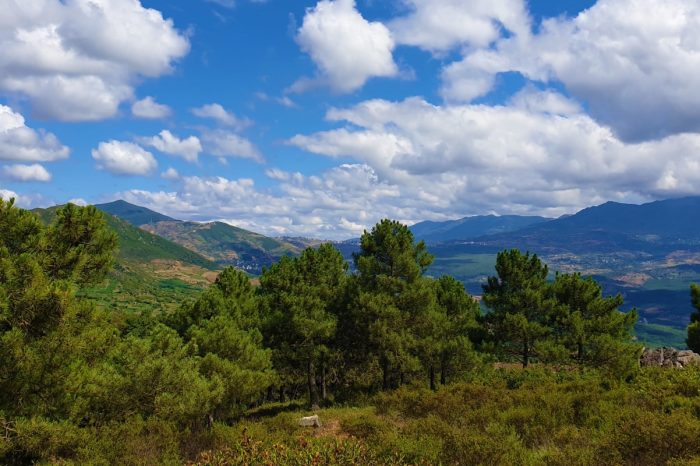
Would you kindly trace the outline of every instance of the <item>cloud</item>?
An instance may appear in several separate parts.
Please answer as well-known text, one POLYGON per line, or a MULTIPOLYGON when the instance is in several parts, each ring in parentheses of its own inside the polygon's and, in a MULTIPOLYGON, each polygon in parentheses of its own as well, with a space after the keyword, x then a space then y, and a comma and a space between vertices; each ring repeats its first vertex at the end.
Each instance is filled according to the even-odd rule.
POLYGON ((399 204, 403 202, 396 188, 380 181, 370 166, 359 164, 343 164, 317 176, 308 177, 300 174, 282 175, 282 170, 276 172, 286 180, 276 193, 258 188, 253 180, 244 178, 233 180, 222 177, 184 177, 175 192, 134 190, 115 194, 115 196, 180 218, 196 220, 218 219, 245 228, 271 235, 299 235, 343 239, 360 235, 364 226, 379 220, 380 215, 390 213, 395 218, 401 218, 405 212, 385 200, 390 199, 399 204))
POLYGON ((0 90, 22 95, 31 102, 34 113, 40 117, 69 121, 101 120, 115 115, 121 102, 132 98, 134 84, 141 78, 154 78, 170 72, 174 62, 189 52, 189 40, 175 28, 171 20, 164 19, 159 11, 143 7, 139 0, 42 0, 27 0, 5 4, 0 12, 0 48, 4 51, 0 56, 0 90))
POLYGON ((79 206, 83 206, 83 207, 88 205, 88 203, 85 199, 81 198, 73 198, 66 201, 69 203, 71 203, 79 206))
POLYGON ((38 164, 25 165, 21 164, 16 164, 7 166, 2 169, 5 175, 14 180, 23 182, 30 181, 47 182, 51 180, 52 176, 42 165, 38 164))
MULTIPOLYGON (((231 9, 235 8, 236 4, 236 0, 203 0, 208 3, 213 3, 225 8, 231 9)), ((251 4, 252 3, 265 3, 269 0, 249 0, 251 4)))
POLYGON ((208 104, 191 110, 194 115, 200 118, 212 119, 216 121, 221 125, 230 127, 240 131, 251 125, 250 120, 238 118, 233 112, 228 111, 221 105, 217 103, 208 104))
MULTIPOLYGON (((319 73, 319 80, 339 92, 351 92, 362 87, 369 78, 376 77, 390 77, 397 76, 399 71, 393 59, 394 42, 387 27, 381 23, 366 21, 357 10, 354 0, 322 0, 313 8, 307 9, 301 28, 298 30, 297 41, 303 51, 309 55, 316 65, 319 73)), ((313 82, 303 78, 291 88, 298 91, 308 88, 313 82)))
POLYGON ((25 194, 18 193, 14 191, 6 189, 0 188, 0 199, 7 201, 14 198, 15 200, 15 205, 22 208, 29 209, 36 207, 40 205, 46 205, 44 198, 40 195, 35 193, 25 194))
POLYGON ((289 108, 296 108, 297 104, 288 96, 276 97, 271 96, 264 92, 256 92, 255 96, 260 100, 264 102, 274 102, 282 106, 289 108))
POLYGON ((157 163, 152 154, 134 143, 112 140, 108 142, 101 142, 96 149, 92 149, 92 157, 97 163, 98 168, 105 170, 118 175, 147 175, 153 172, 157 167, 157 163))
POLYGON ((170 166, 167 170, 161 173, 161 178, 171 180, 175 180, 180 178, 180 176, 177 170, 170 166))
POLYGON ((427 199, 432 203, 430 217, 486 213, 533 213, 559 215, 605 200, 633 201, 700 193, 700 163, 686 154, 700 153, 700 134, 683 134, 641 143, 628 143, 620 139, 608 128, 598 123, 566 98, 551 91, 541 92, 528 88, 506 105, 499 106, 473 105, 434 106, 419 98, 412 98, 399 102, 371 100, 346 109, 332 109, 327 115, 330 120, 347 123, 348 127, 293 137, 290 143, 310 152, 334 158, 350 158, 371 166, 382 180, 398 187, 402 197, 415 203, 414 212, 419 212, 427 199))
POLYGON ((237 1, 233 0, 204 0, 209 3, 213 3, 226 8, 234 8, 237 1))
POLYGON ((14 198, 15 200, 19 200, 20 196, 15 192, 10 190, 0 188, 0 199, 7 201, 14 198))
POLYGON ((190 136, 184 139, 180 139, 167 130, 163 130, 158 135, 147 138, 141 138, 140 142, 145 145, 152 147, 161 152, 166 154, 179 156, 190 162, 197 162, 198 156, 203 150, 199 138, 195 136, 190 136))
POLYGON ((234 157, 250 159, 260 163, 264 161, 262 154, 252 142, 245 138, 232 132, 224 130, 205 130, 202 134, 202 140, 204 144, 204 151, 209 154, 220 157, 234 157))
POLYGON ((32 162, 48 162, 68 158, 70 151, 67 146, 62 145, 55 135, 42 131, 38 132, 26 126, 25 121, 22 115, 13 111, 10 107, 0 105, 0 160, 32 162))
POLYGON ((523 0, 474 0, 467 2, 463 0, 403 0, 410 12, 389 22, 388 26, 398 44, 416 46, 434 52, 443 52, 458 46, 487 47, 502 36, 504 29, 513 34, 528 33, 530 27, 528 13, 523 0))
POLYGON ((155 101, 153 97, 149 96, 135 102, 131 106, 132 115, 138 118, 149 119, 161 119, 169 117, 172 113, 171 109, 166 105, 160 104, 155 101))
POLYGON ((594 118, 611 127, 620 138, 630 143, 663 138, 669 135, 700 131, 700 95, 697 91, 697 77, 700 72, 700 4, 691 0, 671 0, 660 3, 654 0, 599 0, 595 5, 572 18, 554 18, 545 20, 535 36, 522 35, 501 39, 495 47, 469 51, 462 60, 447 67, 443 74, 444 85, 442 93, 450 101, 469 101, 490 91, 494 84, 493 76, 500 72, 517 71, 532 80, 544 82, 561 82, 572 96, 585 104, 594 118))

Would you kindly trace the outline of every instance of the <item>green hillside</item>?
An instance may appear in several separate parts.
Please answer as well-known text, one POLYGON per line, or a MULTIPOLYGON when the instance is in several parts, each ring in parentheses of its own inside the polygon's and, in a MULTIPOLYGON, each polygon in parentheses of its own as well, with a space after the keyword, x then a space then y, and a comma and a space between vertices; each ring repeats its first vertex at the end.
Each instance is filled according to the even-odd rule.
POLYGON ((163 221, 174 221, 175 219, 149 209, 139 206, 134 205, 122 200, 118 200, 110 203, 96 205, 95 207, 109 214, 120 218, 136 226, 163 221))
MULTIPOLYGON (((97 208, 134 226, 177 244, 220 265, 231 265, 248 271, 255 274, 261 273, 263 267, 271 265, 284 255, 298 255, 304 248, 281 239, 272 238, 221 222, 201 223, 177 220, 149 209, 119 200, 106 204, 95 205, 97 208)), ((158 258, 162 257, 162 251, 158 251, 158 258)), ((133 230, 128 233, 133 236, 133 230)), ((196 263, 191 260, 186 261, 196 263)))
MULTIPOLYGON (((172 260, 194 265, 214 271, 218 266, 197 253, 161 237, 138 228, 124 220, 105 213, 105 218, 109 228, 117 234, 119 239, 119 250, 118 257, 120 261, 126 261, 147 262, 155 260, 172 260)), ((54 218, 56 210, 61 206, 57 206, 44 209, 37 209, 33 210, 47 225, 54 218)))
MULTIPOLYGON (((116 265, 103 283, 80 292, 82 296, 93 299, 102 306, 109 309, 132 312, 151 311, 158 313, 172 311, 185 301, 195 296, 214 280, 218 267, 215 263, 184 247, 134 226, 119 218, 105 213, 104 217, 109 228, 117 234, 119 247, 116 265)), ((32 210, 46 224, 51 223, 60 205, 48 208, 32 210)))
POLYGON ((299 254, 302 250, 292 244, 220 222, 202 223, 174 221, 167 221, 143 225, 142 229, 165 238, 200 254, 211 260, 220 264, 233 265, 256 273, 261 271, 263 266, 269 266, 282 256, 299 254))

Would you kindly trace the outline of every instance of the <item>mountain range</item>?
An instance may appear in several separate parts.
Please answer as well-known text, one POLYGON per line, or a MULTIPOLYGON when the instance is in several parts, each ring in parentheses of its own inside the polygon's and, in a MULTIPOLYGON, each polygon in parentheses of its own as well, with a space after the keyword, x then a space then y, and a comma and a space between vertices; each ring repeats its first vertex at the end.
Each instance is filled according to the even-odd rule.
POLYGON ((543 223, 553 219, 535 216, 527 216, 507 215, 501 216, 489 215, 487 216, 475 216, 441 222, 425 221, 414 224, 410 228, 416 239, 423 240, 428 244, 453 240, 460 240, 476 238, 481 236, 516 231, 534 225, 543 223))
MULTIPOLYGON (((425 240, 436 260, 427 272, 434 276, 449 274, 461 280, 472 294, 480 295, 482 282, 494 272, 496 254, 503 249, 516 248, 537 253, 554 271, 577 272, 593 276, 603 285, 606 294, 622 293, 625 298, 626 309, 637 308, 641 317, 637 329, 641 339, 656 344, 683 345, 683 330, 687 324, 690 308, 688 286, 700 279, 700 197, 688 197, 637 205, 612 202, 584 209, 575 214, 554 219, 531 216, 477 216, 442 222, 421 222, 410 227, 417 239, 425 240)), ((117 265, 107 284, 90 293, 112 306, 121 302, 129 309, 157 305, 163 310, 170 309, 211 282, 222 267, 232 265, 256 275, 283 256, 299 254, 305 247, 318 245, 324 241, 304 238, 273 238, 220 222, 199 223, 179 220, 149 209, 120 201, 95 206, 107 214, 108 225, 118 234, 120 250, 117 265)), ((359 246, 357 239, 334 243, 349 261, 359 246)), ((51 221, 55 208, 34 210, 46 221, 51 221)))

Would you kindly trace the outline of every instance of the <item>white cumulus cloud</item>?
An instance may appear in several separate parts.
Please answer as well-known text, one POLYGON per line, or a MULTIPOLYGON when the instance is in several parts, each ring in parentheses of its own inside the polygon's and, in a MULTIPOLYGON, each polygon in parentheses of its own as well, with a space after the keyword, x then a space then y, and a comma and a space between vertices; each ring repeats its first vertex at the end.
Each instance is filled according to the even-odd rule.
POLYGON ((32 162, 48 162, 67 158, 70 152, 69 148, 61 144, 55 135, 41 131, 38 132, 26 126, 25 120, 21 114, 15 112, 9 107, 0 104, 0 160, 32 162))
POLYGON ((161 177, 164 179, 171 180, 176 180, 180 178, 180 176, 178 172, 175 168, 171 167, 168 168, 168 169, 161 173, 161 177))
POLYGON ((178 156, 190 162, 197 162, 198 156, 203 150, 199 138, 195 136, 191 136, 181 139, 167 130, 163 130, 156 136, 145 138, 141 138, 140 142, 145 145, 152 147, 161 152, 166 154, 178 156))
POLYGON ((157 167, 157 163, 152 154, 134 143, 121 141, 112 140, 107 142, 101 142, 96 149, 92 149, 92 157, 97 163, 98 168, 105 170, 118 175, 147 175, 153 172, 157 167))
MULTIPOLYGON (((338 92, 351 92, 363 86, 367 80, 373 77, 392 77, 398 75, 398 68, 393 59, 394 41, 387 27, 379 22, 369 22, 358 12, 354 0, 322 0, 314 8, 308 9, 297 35, 297 41, 304 52, 310 55, 317 67, 322 81, 338 92)), ((308 79, 298 81, 293 88, 301 91, 309 83, 308 79)))
POLYGON ((224 126, 228 126, 237 130, 245 129, 246 127, 250 126, 251 122, 244 118, 237 117, 234 113, 227 110, 220 104, 216 103, 208 104, 195 108, 191 110, 194 115, 200 118, 212 119, 224 126))
POLYGON ((139 0, 9 0, 0 10, 0 85, 0 90, 21 94, 31 102, 34 113, 42 117, 70 121, 100 120, 115 115, 121 102, 132 97, 135 84, 140 77, 155 78, 171 71, 173 62, 182 57, 189 51, 189 40, 173 26, 173 22, 154 9, 143 7, 139 0))
POLYGON ((234 157, 250 159, 260 163, 264 162, 264 158, 256 146, 249 140, 244 137, 232 132, 224 130, 207 130, 202 133, 202 140, 204 144, 204 151, 209 154, 220 157, 234 157))
POLYGON ((403 2, 409 10, 408 14, 392 20, 389 25, 394 37, 399 44, 416 46, 433 52, 443 52, 457 46, 486 47, 501 37, 504 29, 513 34, 528 34, 530 26, 527 9, 523 0, 473 0, 469 1, 459 0, 404 0, 403 2))
POLYGON ((12 165, 6 166, 3 169, 4 174, 10 178, 17 181, 32 181, 47 182, 51 180, 52 176, 42 165, 38 164, 25 165, 23 164, 16 164, 12 165))
POLYGON ((572 18, 551 18, 545 20, 536 35, 523 34, 502 39, 494 47, 468 51, 463 59, 446 67, 443 73, 443 94, 449 101, 469 101, 491 91, 496 73, 512 71, 520 72, 529 79, 546 83, 561 82, 572 96, 585 104, 594 118, 613 129, 621 139, 630 142, 658 139, 668 135, 700 131, 700 94, 697 89, 700 72, 700 3, 693 0, 599 0, 595 5, 572 18))
POLYGON ((169 117, 173 111, 166 105, 156 102, 154 98, 150 96, 148 96, 143 99, 137 101, 132 104, 131 110, 133 115, 138 118, 147 119, 161 119, 169 117))
POLYGON ((558 215, 606 200, 633 201, 700 193, 700 162, 687 154, 700 153, 700 134, 681 134, 647 142, 629 143, 619 138, 608 128, 584 113, 571 101, 560 95, 528 89, 513 98, 510 104, 501 106, 471 105, 435 106, 415 97, 398 102, 379 100, 367 101, 350 108, 329 110, 328 118, 348 125, 344 128, 293 137, 290 143, 316 154, 337 158, 350 158, 371 166, 383 180, 397 186, 404 197, 412 199, 417 209, 428 199, 432 204, 432 216, 450 213, 454 216, 483 213, 533 213, 558 215))

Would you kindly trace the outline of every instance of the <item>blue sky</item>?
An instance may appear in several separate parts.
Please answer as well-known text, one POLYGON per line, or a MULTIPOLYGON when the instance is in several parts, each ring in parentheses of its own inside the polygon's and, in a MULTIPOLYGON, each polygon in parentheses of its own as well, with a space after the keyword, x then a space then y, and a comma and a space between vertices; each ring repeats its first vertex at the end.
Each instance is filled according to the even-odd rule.
POLYGON ((336 0, 310 1, 194 0, 183 2, 144 0, 12 0, 0 13, 0 196, 15 197, 26 208, 70 201, 94 203, 122 198, 181 219, 219 220, 269 234, 341 238, 354 236, 385 216, 408 222, 447 219, 479 214, 532 214, 556 216, 609 200, 632 202, 694 194, 700 191, 700 6, 693 0, 524 1, 520 0, 336 0))

